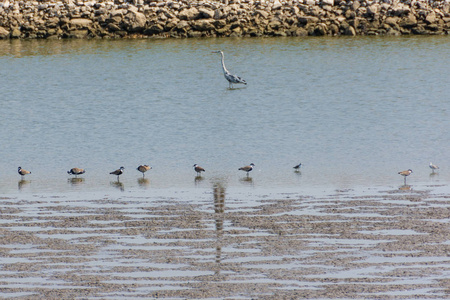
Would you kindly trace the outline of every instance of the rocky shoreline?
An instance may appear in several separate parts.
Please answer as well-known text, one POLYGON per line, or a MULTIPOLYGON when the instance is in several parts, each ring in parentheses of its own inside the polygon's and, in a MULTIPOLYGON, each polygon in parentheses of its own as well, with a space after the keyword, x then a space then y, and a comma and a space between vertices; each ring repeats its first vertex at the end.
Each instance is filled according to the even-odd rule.
POLYGON ((438 35, 450 34, 450 0, 438 1, 359 0, 275 0, 265 1, 243 0, 208 1, 136 0, 129 2, 123 0, 107 1, 78 1, 68 0, 54 1, 6 0, 0 4, 0 39, 23 39, 100 38, 143 38, 148 37, 165 38, 217 37, 311 36, 366 35, 407 35, 411 34, 438 35))

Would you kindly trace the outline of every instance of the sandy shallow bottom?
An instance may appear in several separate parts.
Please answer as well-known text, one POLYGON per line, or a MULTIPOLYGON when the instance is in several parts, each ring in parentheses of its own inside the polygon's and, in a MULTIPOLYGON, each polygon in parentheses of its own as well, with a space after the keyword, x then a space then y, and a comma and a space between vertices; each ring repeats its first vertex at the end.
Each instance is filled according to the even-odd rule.
POLYGON ((0 232, 0 291, 3 298, 43 299, 95 298, 108 299, 162 298, 184 299, 188 298, 277 299, 316 298, 395 299, 445 299, 450 297, 450 197, 448 186, 394 187, 385 189, 333 190, 319 193, 267 192, 249 189, 232 190, 217 184, 208 189, 164 190, 156 191, 151 190, 122 193, 19 194, 1 197, 0 232))

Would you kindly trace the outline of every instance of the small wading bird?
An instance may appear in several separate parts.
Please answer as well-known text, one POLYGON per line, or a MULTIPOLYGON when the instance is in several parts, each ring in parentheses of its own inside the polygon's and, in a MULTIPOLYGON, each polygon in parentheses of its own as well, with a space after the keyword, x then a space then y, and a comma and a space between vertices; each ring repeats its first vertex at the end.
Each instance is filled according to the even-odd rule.
POLYGON ((399 174, 403 176, 404 176, 404 182, 406 186, 406 177, 410 175, 413 171, 410 169, 403 171, 397 173, 399 174))
POLYGON ((439 167, 438 166, 433 164, 430 162, 429 166, 432 170, 433 174, 435 170, 439 169, 439 167))
POLYGON ((146 172, 151 169, 153 168, 148 165, 139 165, 137 168, 137 170, 141 172, 143 175, 144 178, 145 176, 145 172, 146 172))
POLYGON ((296 169, 295 170, 295 171, 299 171, 302 164, 303 163, 300 163, 292 168, 296 169))
POLYGON ((31 172, 23 169, 19 166, 18 169, 18 173, 22 176, 22 180, 24 176, 28 174, 31 174, 31 172))
POLYGON ((253 167, 256 166, 252 163, 250 163, 250 165, 239 168, 238 170, 241 170, 247 172, 247 176, 249 176, 249 172, 253 170, 253 167))
POLYGON ((240 77, 236 75, 231 74, 226 68, 224 62, 224 53, 220 50, 216 50, 218 51, 214 51, 211 53, 220 53, 222 58, 221 60, 222 64, 223 72, 224 72, 224 76, 229 83, 229 87, 230 89, 233 88, 233 84, 247 84, 245 80, 240 77))
POLYGON ((195 171, 197 174, 197 176, 201 176, 201 172, 205 172, 205 169, 196 164, 193 165, 195 171))
POLYGON ((123 174, 124 167, 123 166, 118 169, 112 172, 110 172, 110 174, 115 175, 117 175, 117 181, 119 181, 119 177, 122 173, 123 174))
POLYGON ((86 173, 85 172, 85 170, 80 168, 73 168, 70 170, 66 172, 71 175, 75 175, 76 178, 78 174, 79 175, 86 173))

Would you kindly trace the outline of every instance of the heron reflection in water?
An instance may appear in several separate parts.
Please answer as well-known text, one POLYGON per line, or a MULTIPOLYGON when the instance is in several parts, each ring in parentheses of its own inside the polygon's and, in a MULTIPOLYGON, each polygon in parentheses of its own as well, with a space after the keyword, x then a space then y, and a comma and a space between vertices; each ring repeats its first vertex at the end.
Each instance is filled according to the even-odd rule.
MULTIPOLYGON (((220 265, 221 261, 222 240, 224 225, 225 198, 226 192, 225 194, 226 189, 222 182, 216 182, 213 186, 214 203, 215 223, 217 240, 216 241, 216 263, 220 265)), ((220 271, 220 267, 216 272, 217 275, 220 271)))

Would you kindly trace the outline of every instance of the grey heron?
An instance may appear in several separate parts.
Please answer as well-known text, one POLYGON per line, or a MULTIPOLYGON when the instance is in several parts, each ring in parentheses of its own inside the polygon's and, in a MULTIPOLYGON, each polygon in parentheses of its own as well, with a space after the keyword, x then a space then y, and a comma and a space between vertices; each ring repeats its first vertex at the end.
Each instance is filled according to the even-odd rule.
POLYGON ((221 54, 221 58, 222 66, 224 74, 225 79, 229 82, 229 88, 233 88, 233 84, 245 84, 246 86, 247 82, 245 80, 240 77, 236 75, 231 74, 226 68, 224 62, 224 55, 223 51, 219 50, 215 51, 212 52, 214 53, 219 53, 221 54))

